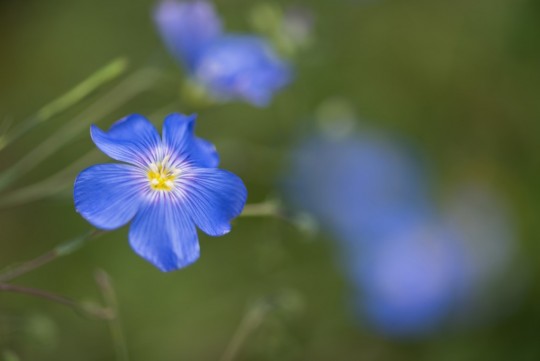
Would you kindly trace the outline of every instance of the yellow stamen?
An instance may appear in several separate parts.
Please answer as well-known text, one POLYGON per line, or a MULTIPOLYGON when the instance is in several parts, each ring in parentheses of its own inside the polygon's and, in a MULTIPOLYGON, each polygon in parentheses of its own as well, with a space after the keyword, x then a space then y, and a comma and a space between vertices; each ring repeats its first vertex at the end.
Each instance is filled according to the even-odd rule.
POLYGON ((179 174, 180 174, 180 170, 176 169, 170 169, 165 166, 164 161, 158 164, 154 163, 149 165, 149 170, 147 174, 151 188, 155 190, 164 191, 170 191, 174 186, 174 181, 179 174))

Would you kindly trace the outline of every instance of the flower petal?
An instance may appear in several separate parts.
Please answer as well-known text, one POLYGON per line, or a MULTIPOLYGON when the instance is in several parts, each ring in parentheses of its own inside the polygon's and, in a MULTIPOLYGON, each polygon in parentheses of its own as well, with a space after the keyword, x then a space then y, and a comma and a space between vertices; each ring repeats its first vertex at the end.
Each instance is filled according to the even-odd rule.
POLYGON ((163 141, 169 152, 173 153, 175 159, 181 160, 186 159, 191 163, 200 167, 216 167, 219 163, 219 157, 213 144, 200 138, 194 136, 194 130, 196 115, 191 115, 187 116, 182 114, 174 113, 166 116, 163 126, 163 141))
POLYGON ((74 192, 75 208, 86 220, 98 228, 108 230, 116 229, 124 225, 132 219, 140 207, 142 196, 146 185, 144 177, 136 167, 124 164, 103 164, 93 166, 81 172, 75 181, 74 192))
POLYGON ((217 99, 223 101, 234 99, 242 99, 256 106, 266 106, 270 101, 274 93, 290 83, 292 74, 289 64, 279 58, 267 41, 260 37, 240 35, 230 35, 217 38, 207 46, 201 54, 193 72, 196 79, 217 99))
POLYGON ((108 132, 103 131, 94 125, 91 128, 91 135, 92 139, 98 148, 113 159, 133 164, 144 166, 152 162, 160 148, 160 137, 154 126, 147 119, 140 115, 135 114, 126 117, 113 124, 108 132))
POLYGON ((220 236, 230 232, 230 221, 241 214, 247 197, 247 191, 241 179, 235 175, 227 171, 213 168, 199 168, 191 170, 180 178, 180 187, 183 193, 183 200, 186 206, 186 211, 190 212, 191 217, 200 229, 209 235, 214 236, 220 236))
POLYGON ((216 13, 211 3, 204 1, 197 1, 181 2, 170 0, 160 2, 153 16, 164 43, 172 54, 184 62, 188 68, 192 68, 197 59, 200 52, 207 42, 220 35, 222 31, 221 26, 221 22, 216 13))
POLYGON ((172 198, 161 195, 152 201, 148 202, 141 212, 140 211, 131 226, 129 234, 129 241, 135 252, 165 272, 172 271, 189 265, 197 260, 200 253, 197 233, 194 225, 187 215, 172 198))

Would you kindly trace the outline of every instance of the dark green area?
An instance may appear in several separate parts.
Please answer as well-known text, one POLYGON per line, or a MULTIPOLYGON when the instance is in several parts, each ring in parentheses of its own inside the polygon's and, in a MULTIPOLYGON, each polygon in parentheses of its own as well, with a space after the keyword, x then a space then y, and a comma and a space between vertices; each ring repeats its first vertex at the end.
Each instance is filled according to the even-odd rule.
MULTIPOLYGON (((260 202, 273 195, 289 150, 323 101, 337 97, 351 103, 363 123, 405 136, 428 160, 436 174, 435 188, 441 193, 457 179, 470 176, 488 180, 505 194, 514 208, 519 228, 520 275, 515 286, 522 296, 495 322, 466 330, 447 330, 423 340, 398 342, 371 334, 354 321, 347 298, 348 289, 336 261, 332 240, 320 236, 312 238, 286 223, 270 218, 236 220, 231 234, 215 239, 201 234, 202 257, 193 267, 164 275, 130 251, 126 229, 111 232, 71 255, 20 279, 21 284, 46 289, 83 300, 100 300, 93 273, 99 267, 110 273, 118 294, 121 315, 132 360, 219 360, 245 313, 262 299, 273 305, 263 323, 245 342, 236 360, 435 360, 439 361, 494 360, 538 360, 540 356, 540 289, 537 282, 540 246, 540 5, 534 0, 379 1, 329 0, 294 1, 311 9, 316 16, 315 43, 296 58, 297 77, 293 85, 277 96, 268 109, 258 109, 237 102, 203 109, 179 98, 182 73, 162 46, 151 21, 152 0, 45 1, 0 0, 0 121, 20 122, 113 59, 122 55, 131 61, 128 73, 0 152, 0 169, 4 170, 138 69, 154 66, 164 72, 155 86, 104 116, 86 120, 106 127, 129 112, 149 115, 158 126, 167 111, 199 112, 198 134, 218 145, 223 167, 241 175, 249 190, 249 203, 260 202)), ((114 350, 106 322, 84 318, 61 306, 21 295, 0 294, 0 349, 8 348, 25 360, 114 360, 114 350)), ((75 170, 58 181, 67 190, 46 199, 0 210, 0 267, 36 256, 89 229, 89 225, 75 213, 68 187, 77 175, 75 170)), ((86 131, 73 134, 62 149, 19 180, 12 189, 30 184, 59 171, 94 147, 86 131)), ((248 32, 251 0, 215 1, 229 29, 248 32)), ((86 165, 107 160, 97 153, 86 165)), ((285 6, 293 2, 275 1, 285 6)))

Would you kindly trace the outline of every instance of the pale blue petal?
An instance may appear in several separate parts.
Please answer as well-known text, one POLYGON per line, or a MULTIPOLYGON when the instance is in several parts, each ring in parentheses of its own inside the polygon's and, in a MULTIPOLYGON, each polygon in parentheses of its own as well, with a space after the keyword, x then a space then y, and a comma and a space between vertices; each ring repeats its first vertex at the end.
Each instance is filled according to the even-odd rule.
POLYGON ((91 128, 91 138, 99 149, 113 159, 137 165, 146 166, 152 162, 160 148, 160 137, 154 126, 147 119, 140 115, 135 114, 126 117, 118 121, 112 125, 108 132, 103 131, 94 125, 91 128))
POLYGON ((196 79, 207 88, 212 95, 219 100, 242 99, 258 106, 264 106, 269 103, 274 93, 286 86, 291 81, 292 73, 289 64, 279 58, 267 41, 260 37, 240 35, 226 35, 218 38, 208 45, 201 54, 193 72, 196 79))
POLYGON ((190 156, 193 163, 201 167, 210 168, 216 168, 219 164, 220 159, 215 146, 210 142, 206 140, 201 138, 195 137, 193 147, 190 156))
POLYGON ((148 202, 144 208, 138 213, 130 228, 129 239, 131 245, 135 252, 164 272, 172 271, 189 265, 198 259, 200 253, 197 233, 194 225, 187 214, 180 209, 173 199, 161 193, 155 200, 148 202))
POLYGON ((76 211, 97 228, 108 230, 116 229, 124 225, 132 219, 140 208, 142 196, 147 186, 146 180, 137 168, 127 164, 103 164, 93 166, 81 172, 75 181, 74 190, 74 198, 76 211))
POLYGON ((212 4, 206 1, 179 1, 167 0, 161 2, 157 7, 154 15, 154 19, 163 40, 170 52, 190 69, 192 68, 198 57, 201 50, 207 43, 221 34, 221 22, 216 13, 212 4))
POLYGON ((185 160, 199 167, 217 167, 219 161, 219 157, 213 144, 200 138, 194 137, 194 131, 196 115, 191 115, 187 116, 182 114, 174 113, 166 117, 163 126, 163 142, 168 151, 172 153, 175 160, 185 160))
POLYGON ((185 115, 177 113, 174 113, 167 116, 164 120, 162 134, 163 142, 166 148, 179 154, 179 155, 188 154, 192 141, 196 117, 196 114, 189 115, 185 115))
POLYGON ((190 214, 193 220, 202 231, 212 236, 220 236, 230 232, 230 221, 241 214, 247 198, 247 191, 241 179, 235 175, 227 171, 214 168, 200 168, 191 170, 187 173, 180 177, 180 184, 186 209, 190 214))

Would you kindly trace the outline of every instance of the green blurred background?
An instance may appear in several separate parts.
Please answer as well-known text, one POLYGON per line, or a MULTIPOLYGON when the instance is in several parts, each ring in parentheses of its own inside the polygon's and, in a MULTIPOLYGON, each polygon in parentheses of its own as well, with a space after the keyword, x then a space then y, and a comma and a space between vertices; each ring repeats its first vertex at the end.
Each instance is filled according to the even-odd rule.
MULTIPOLYGON (((332 240, 322 235, 310 236, 290 224, 274 218, 239 218, 230 235, 215 239, 200 233, 202 256, 196 264, 178 272, 164 275, 134 254, 128 245, 126 228, 109 233, 77 252, 20 279, 19 283, 64 294, 80 300, 101 300, 93 275, 96 268, 107 270, 114 283, 131 360, 220 360, 242 320, 265 299, 275 305, 245 341, 235 360, 540 360, 540 290, 538 284, 540 249, 540 13, 540 2, 532 0, 383 1, 337 0, 275 1, 279 6, 302 5, 316 17, 312 45, 295 59, 296 81, 276 97, 270 107, 261 110, 238 102, 204 108, 179 95, 183 73, 161 44, 151 18, 152 0, 35 1, 0 0, 0 121, 17 124, 118 56, 129 60, 128 72, 0 152, 0 170, 5 170, 61 127, 76 118, 83 130, 61 138, 67 144, 14 184, 13 190, 49 178, 94 148, 87 131, 90 122, 106 127, 130 112, 148 115, 157 126, 169 110, 199 114, 197 134, 217 144, 223 167, 241 176, 249 191, 249 203, 259 202, 276 195, 276 185, 287 160, 287 152, 301 135, 302 124, 312 119, 323 102, 336 97, 348 102, 365 124, 403 135, 430 160, 440 194, 456 179, 475 176, 494 184, 512 204, 519 231, 519 298, 494 322, 458 331, 450 330, 415 341, 397 341, 372 334, 355 321, 347 301, 348 287, 337 264, 332 240), (160 76, 140 93, 114 105, 126 93, 115 88, 141 68, 159 68, 160 76), (86 110, 98 101, 113 109, 93 113, 86 110)), ((115 351, 107 323, 83 317, 59 305, 21 295, 0 293, 0 349, 13 351, 22 360, 115 360, 115 351)), ((90 164, 108 161, 97 152, 47 185, 52 196, 0 209, 0 267, 31 258, 91 228, 74 210, 70 189, 77 172, 90 164)), ((215 1, 229 31, 250 31, 249 10, 258 3, 250 0, 215 1)))

